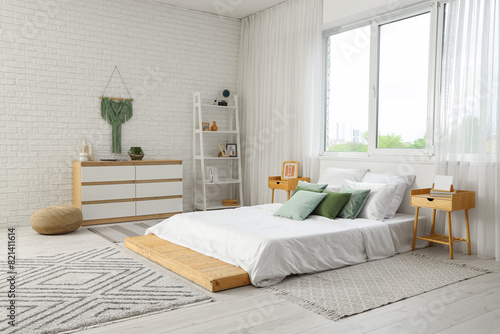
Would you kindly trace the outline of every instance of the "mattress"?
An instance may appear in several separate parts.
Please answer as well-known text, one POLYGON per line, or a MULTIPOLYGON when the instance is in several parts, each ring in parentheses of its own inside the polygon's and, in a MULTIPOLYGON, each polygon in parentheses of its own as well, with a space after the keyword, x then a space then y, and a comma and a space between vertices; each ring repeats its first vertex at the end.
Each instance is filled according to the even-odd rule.
POLYGON ((269 286, 279 282, 288 275, 316 272, 388 257, 411 248, 414 218, 410 215, 399 214, 392 219, 382 222, 365 219, 331 219, 313 215, 302 221, 273 216, 282 204, 277 203, 227 210, 185 213, 174 216, 146 230, 146 234, 154 234, 163 239, 242 268, 249 273, 252 284, 256 286, 269 286))

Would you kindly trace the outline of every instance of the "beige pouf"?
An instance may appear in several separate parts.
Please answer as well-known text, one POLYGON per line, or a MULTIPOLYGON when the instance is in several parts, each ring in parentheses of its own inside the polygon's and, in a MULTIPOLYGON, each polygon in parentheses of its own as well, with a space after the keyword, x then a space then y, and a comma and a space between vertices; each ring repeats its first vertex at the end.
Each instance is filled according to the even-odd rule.
POLYGON ((33 229, 40 234, 47 234, 51 235, 68 233, 76 230, 82 225, 83 217, 82 213, 80 209, 71 205, 54 205, 56 206, 51 206, 40 209, 34 212, 31 217, 31 224, 33 229))

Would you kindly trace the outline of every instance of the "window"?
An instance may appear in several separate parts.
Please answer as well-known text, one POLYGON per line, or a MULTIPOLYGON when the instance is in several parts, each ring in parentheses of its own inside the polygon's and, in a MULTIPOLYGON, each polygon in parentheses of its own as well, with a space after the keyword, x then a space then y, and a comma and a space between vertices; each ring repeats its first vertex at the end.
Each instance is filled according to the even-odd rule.
POLYGON ((425 148, 425 141, 428 98, 429 40, 430 30, 430 12, 383 25, 379 27, 379 80, 378 115, 377 148, 425 148))
POLYGON ((367 152, 368 113, 369 99, 370 49, 370 26, 350 30, 327 37, 329 50, 328 87, 327 137, 325 150, 337 152, 367 152))
POLYGON ((324 147, 324 152, 367 152, 358 154, 370 155, 383 154, 406 154, 419 150, 430 154, 433 144, 433 122, 435 105, 436 69, 436 60, 439 54, 438 39, 439 15, 436 2, 419 6, 401 13, 387 17, 375 19, 371 23, 359 24, 325 35, 325 43, 327 52, 326 63, 326 89, 324 147))

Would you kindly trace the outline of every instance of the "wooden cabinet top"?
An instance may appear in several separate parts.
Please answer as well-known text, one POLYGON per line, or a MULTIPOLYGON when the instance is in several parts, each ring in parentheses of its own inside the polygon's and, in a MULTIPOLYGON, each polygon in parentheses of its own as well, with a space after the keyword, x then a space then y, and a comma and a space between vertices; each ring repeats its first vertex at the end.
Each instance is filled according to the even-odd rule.
POLYGON ((147 165, 171 165, 182 164, 182 160, 131 160, 129 161, 83 161, 85 162, 77 161, 73 161, 73 166, 91 167, 100 166, 124 166, 147 165))

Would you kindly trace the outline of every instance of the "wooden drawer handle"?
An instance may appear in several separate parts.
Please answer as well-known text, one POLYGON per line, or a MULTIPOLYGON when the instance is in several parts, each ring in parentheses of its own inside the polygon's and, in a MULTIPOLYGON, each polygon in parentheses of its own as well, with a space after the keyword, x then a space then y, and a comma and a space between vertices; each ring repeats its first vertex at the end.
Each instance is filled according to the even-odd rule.
POLYGON ((427 198, 428 201, 432 202, 434 199, 435 198, 427 198))
POLYGON ((281 182, 277 182, 275 183, 279 185, 280 183, 281 182))

